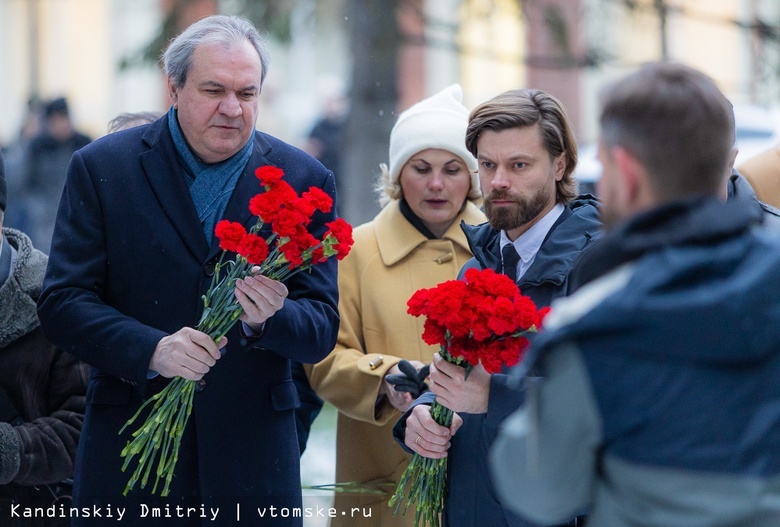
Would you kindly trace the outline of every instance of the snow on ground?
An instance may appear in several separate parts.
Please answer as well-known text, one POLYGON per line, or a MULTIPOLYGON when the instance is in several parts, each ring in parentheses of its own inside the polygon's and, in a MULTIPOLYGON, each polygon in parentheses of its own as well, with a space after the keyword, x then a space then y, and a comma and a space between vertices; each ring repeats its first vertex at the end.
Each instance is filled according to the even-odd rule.
MULTIPOLYGON (((330 405, 326 403, 313 425, 308 441, 306 450, 301 458, 301 473, 302 485, 319 485, 335 483, 336 410, 330 405)), ((304 515, 303 522, 304 527, 324 527, 328 526, 327 512, 318 516, 318 512, 326 511, 332 505, 333 493, 329 492, 304 489, 303 494, 304 515)))

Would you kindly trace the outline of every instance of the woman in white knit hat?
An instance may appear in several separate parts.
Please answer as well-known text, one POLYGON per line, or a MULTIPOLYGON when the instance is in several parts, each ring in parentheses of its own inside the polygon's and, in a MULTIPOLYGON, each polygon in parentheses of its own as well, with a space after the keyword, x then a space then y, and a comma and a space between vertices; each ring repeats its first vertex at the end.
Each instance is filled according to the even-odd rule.
POLYGON ((373 220, 355 229, 353 250, 339 265, 339 280, 341 324, 336 348, 328 357, 309 371, 311 384, 320 396, 338 408, 336 481, 384 485, 385 495, 337 493, 334 506, 337 512, 330 526, 412 526, 414 511, 395 517, 387 504, 410 458, 393 442, 392 429, 401 412, 407 409, 413 400, 411 393, 394 389, 386 376, 400 373, 398 363, 404 358, 418 369, 431 361, 435 349, 422 341, 423 320, 408 315, 406 303, 415 291, 455 278, 471 254, 466 238, 459 226, 461 221, 471 224, 483 223, 486 219, 478 207, 481 200, 476 161, 464 144, 469 112, 462 103, 462 91, 459 85, 454 85, 414 105, 400 115, 391 133, 389 149, 389 165, 381 165, 382 173, 377 189, 383 208, 373 220))

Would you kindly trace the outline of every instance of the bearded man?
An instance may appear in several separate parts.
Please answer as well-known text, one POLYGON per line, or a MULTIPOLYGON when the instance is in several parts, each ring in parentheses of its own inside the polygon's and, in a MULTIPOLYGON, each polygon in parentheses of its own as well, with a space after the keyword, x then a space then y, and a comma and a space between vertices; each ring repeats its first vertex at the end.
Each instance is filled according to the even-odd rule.
MULTIPOLYGON (((561 103, 550 94, 540 90, 521 89, 505 92, 475 108, 471 113, 465 139, 467 147, 477 159, 480 180, 488 223, 477 226, 462 225, 474 256, 461 271, 461 275, 469 268, 490 268, 514 278, 523 294, 528 296, 541 308, 572 291, 569 274, 582 251, 600 235, 601 225, 595 199, 591 196, 577 196, 577 184, 572 175, 577 162, 577 148, 572 126, 561 103)), ((525 395, 503 374, 489 374, 480 366, 473 368, 466 380, 463 368, 448 363, 437 355, 431 368, 431 392, 422 395, 396 425, 393 435, 406 449, 431 458, 448 457, 449 487, 443 518, 444 527, 461 527, 481 525, 512 527, 529 526, 529 522, 506 509, 495 492, 488 468, 487 453, 495 438, 501 421, 521 405, 525 395), (457 412, 449 429, 436 424, 430 414, 430 405, 435 395, 439 402, 457 412)), ((584 524, 582 517, 571 519, 566 525, 584 524)))

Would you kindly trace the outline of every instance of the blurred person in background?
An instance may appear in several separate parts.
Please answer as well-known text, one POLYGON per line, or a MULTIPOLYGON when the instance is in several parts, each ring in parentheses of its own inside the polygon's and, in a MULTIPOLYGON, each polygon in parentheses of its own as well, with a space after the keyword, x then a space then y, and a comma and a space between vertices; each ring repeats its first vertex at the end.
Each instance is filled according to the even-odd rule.
POLYGON ((48 507, 60 500, 68 507, 77 445, 82 426, 89 368, 73 356, 58 349, 46 340, 41 330, 35 307, 41 289, 48 256, 35 248, 28 237, 21 231, 3 226, 4 214, 8 201, 3 159, 0 153, 0 509, 3 515, 2 525, 31 527, 35 526, 70 525, 69 519, 15 518, 10 514, 10 505, 15 504, 21 508, 48 507))
POLYGON ((407 313, 407 301, 419 288, 429 288, 456 277, 460 269, 472 255, 459 223, 478 224, 486 219, 477 206, 481 200, 475 160, 464 144, 468 111, 462 103, 462 88, 454 85, 412 106, 400 115, 391 132, 389 147, 389 166, 383 165, 378 191, 383 208, 373 220, 355 229, 353 250, 339 265, 339 307, 341 323, 337 345, 329 356, 310 370, 311 383, 319 395, 338 409, 336 481, 386 485, 386 495, 336 493, 335 508, 371 507, 372 518, 333 518, 331 526, 412 526, 415 514, 394 516, 387 503, 411 458, 392 441, 392 425, 413 400, 413 393, 395 390, 387 377, 402 374, 398 363, 403 359, 413 365, 410 372, 420 391, 425 373, 416 372, 431 360, 435 349, 423 342, 421 322, 407 313))
POLYGON ((41 131, 31 142, 26 163, 26 173, 23 184, 21 198, 26 209, 27 219, 27 232, 36 247, 49 251, 57 208, 62 192, 68 166, 73 153, 91 142, 91 138, 75 129, 67 101, 64 97, 59 97, 47 103, 43 110, 43 126, 41 131))
POLYGON ((32 97, 27 101, 26 109, 17 139, 2 149, 5 160, 5 176, 9 195, 15 197, 6 207, 4 225, 26 232, 29 228, 26 201, 26 196, 24 192, 24 182, 27 175, 27 162, 29 158, 29 151, 31 142, 41 131, 43 124, 43 113, 44 103, 37 98, 32 97))
POLYGON ((340 162, 343 148, 342 139, 342 133, 346 119, 349 106, 348 98, 344 92, 344 88, 338 79, 326 78, 321 81, 320 86, 322 105, 321 115, 317 118, 309 132, 304 150, 320 161, 333 172, 336 178, 337 192, 342 197, 345 189, 339 182, 343 180, 340 162))
POLYGON ((532 343, 527 359, 515 372, 528 391, 526 404, 504 422, 491 454, 492 473, 503 501, 514 511, 540 522, 557 522, 583 507, 589 507, 591 525, 617 527, 647 526, 774 527, 780 523, 780 299, 780 241, 765 230, 755 228, 762 216, 760 210, 737 199, 723 200, 724 182, 734 136, 731 106, 711 78, 687 66, 654 62, 609 86, 601 99, 599 155, 604 170, 597 186, 607 232, 586 256, 597 269, 577 293, 554 304, 543 331, 532 343), (524 375, 533 370, 545 372, 541 380, 524 375))
MULTIPOLYGON (((461 271, 461 277, 468 268, 491 269, 511 277, 517 284, 522 294, 531 298, 538 308, 546 307, 555 299, 569 294, 572 286, 569 276, 579 258, 602 232, 596 200, 589 195, 577 196, 577 183, 573 176, 578 157, 574 130, 560 101, 542 90, 520 89, 506 92, 478 106, 471 112, 465 141, 469 150, 477 159, 488 224, 464 228, 474 255, 461 271)), ((393 434, 404 448, 430 458, 448 457, 448 489, 442 517, 444 527, 473 527, 484 524, 493 527, 526 527, 532 524, 528 520, 513 513, 498 495, 490 477, 487 453, 496 437, 500 423, 523 403, 524 395, 511 381, 507 373, 489 374, 481 364, 473 368, 466 379, 463 367, 448 363, 437 354, 430 369, 431 391, 421 396, 396 424, 393 434), (433 420, 430 408, 434 398, 456 413, 451 428, 442 427, 433 420)), ((585 511, 573 511, 568 518, 559 518, 564 525, 584 525, 584 519, 575 515, 585 511)))

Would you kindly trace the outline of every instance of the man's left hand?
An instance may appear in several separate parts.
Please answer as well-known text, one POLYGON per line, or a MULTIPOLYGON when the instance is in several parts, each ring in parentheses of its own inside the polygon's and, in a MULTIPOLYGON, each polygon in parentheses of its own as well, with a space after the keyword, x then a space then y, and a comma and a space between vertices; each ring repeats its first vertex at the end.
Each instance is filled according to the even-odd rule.
POLYGON ((279 310, 283 307, 284 301, 288 295, 287 287, 282 283, 258 274, 247 278, 236 281, 235 295, 244 312, 239 318, 258 334, 262 329, 263 324, 279 310))
POLYGON ((467 380, 465 376, 465 369, 461 366, 448 363, 437 353, 431 366, 430 371, 431 389, 436 395, 439 402, 453 411, 462 413, 479 414, 487 412, 490 386, 490 375, 481 364, 472 367, 467 380))

